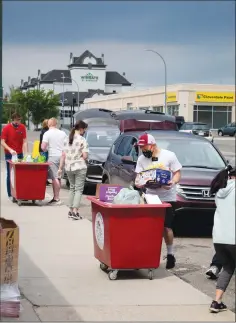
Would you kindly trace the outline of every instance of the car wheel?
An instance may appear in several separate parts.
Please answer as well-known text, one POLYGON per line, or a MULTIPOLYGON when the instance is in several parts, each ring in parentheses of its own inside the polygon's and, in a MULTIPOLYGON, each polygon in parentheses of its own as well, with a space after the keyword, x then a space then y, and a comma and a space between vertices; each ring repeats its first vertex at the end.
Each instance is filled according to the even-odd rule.
POLYGON ((221 131, 219 131, 218 134, 219 136, 223 136, 223 132, 221 131))

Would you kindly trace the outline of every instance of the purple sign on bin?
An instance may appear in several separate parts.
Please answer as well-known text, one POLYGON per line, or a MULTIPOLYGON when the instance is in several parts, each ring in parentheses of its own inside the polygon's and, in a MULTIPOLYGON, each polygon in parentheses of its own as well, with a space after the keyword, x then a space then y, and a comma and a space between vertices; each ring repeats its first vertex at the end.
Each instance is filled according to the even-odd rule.
POLYGON ((99 200, 103 202, 105 202, 112 203, 115 196, 119 193, 122 188, 121 186, 106 186, 101 185, 99 195, 99 200))

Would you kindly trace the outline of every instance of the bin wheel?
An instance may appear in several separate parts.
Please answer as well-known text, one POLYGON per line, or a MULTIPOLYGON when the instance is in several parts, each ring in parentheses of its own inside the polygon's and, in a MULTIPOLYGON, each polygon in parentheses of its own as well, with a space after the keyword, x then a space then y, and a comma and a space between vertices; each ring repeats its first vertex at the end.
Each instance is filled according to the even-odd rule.
POLYGON ((108 274, 109 279, 112 280, 116 280, 117 278, 117 271, 110 271, 108 274))
POLYGON ((19 199, 17 202, 18 206, 21 206, 22 204, 22 203, 19 199))
POLYGON ((32 204, 35 205, 36 203, 36 201, 34 200, 32 200, 32 204))
POLYGON ((108 266, 103 263, 100 263, 100 269, 103 271, 107 271, 108 270, 108 266))
POLYGON ((153 280, 153 271, 151 270, 149 270, 148 275, 149 280, 153 280))
POLYGON ((17 203, 17 201, 15 197, 13 197, 12 200, 13 203, 17 203))

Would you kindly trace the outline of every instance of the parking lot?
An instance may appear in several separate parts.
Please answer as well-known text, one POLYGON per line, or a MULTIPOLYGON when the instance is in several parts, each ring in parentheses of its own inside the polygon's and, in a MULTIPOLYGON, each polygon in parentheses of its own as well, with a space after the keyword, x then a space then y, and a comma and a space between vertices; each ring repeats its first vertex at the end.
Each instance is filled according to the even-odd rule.
MULTIPOLYGON (((215 282, 205 278, 205 272, 208 267, 209 266, 214 252, 211 238, 205 238, 199 237, 195 238, 189 237, 179 237, 175 239, 175 251, 177 259, 177 263, 176 267, 173 271, 173 273, 196 288, 210 296, 213 297, 215 289, 215 282)), ((235 164, 235 138, 224 137, 222 138, 215 138, 215 144, 225 157, 227 159, 233 164, 235 164)), ((225 301, 231 310, 235 310, 235 278, 231 282, 229 287, 225 296, 225 301)), ((84 195, 82 202, 81 213, 86 218, 91 220, 90 204, 84 195)), ((38 139, 40 133, 36 132, 29 132, 28 137, 30 149, 31 152, 34 140, 38 139)), ((61 191, 61 199, 64 204, 67 204, 68 190, 63 182, 63 187, 61 191)), ((88 190, 86 194, 93 194, 95 190, 88 190)), ((52 190, 50 186, 47 190, 49 194, 52 194, 52 190)), ((201 225, 201 215, 199 212, 199 222, 201 225)), ((2 153, 1 158, 3 162, 4 157, 2 153)), ((163 250, 165 253, 165 246, 163 246, 163 250)), ((68 217, 66 213, 64 217, 68 217)))

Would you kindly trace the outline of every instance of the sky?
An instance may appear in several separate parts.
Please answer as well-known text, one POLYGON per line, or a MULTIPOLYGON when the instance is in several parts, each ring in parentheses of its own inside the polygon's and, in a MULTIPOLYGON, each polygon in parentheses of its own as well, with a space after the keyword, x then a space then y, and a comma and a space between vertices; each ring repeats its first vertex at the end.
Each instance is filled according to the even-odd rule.
POLYGON ((154 49, 164 57, 167 67, 167 83, 235 84, 235 2, 226 0, 218 1, 83 1, 18 1, 4 0, 3 5, 3 86, 6 91, 11 85, 20 86, 20 79, 28 80, 28 76, 36 77, 39 68, 43 74, 53 69, 67 69, 70 52, 77 56, 81 55, 85 50, 89 50, 99 58, 103 52, 108 70, 126 74, 127 79, 137 88, 142 88, 163 85, 164 81, 164 65, 160 58, 151 52, 146 52, 145 49, 154 49))

